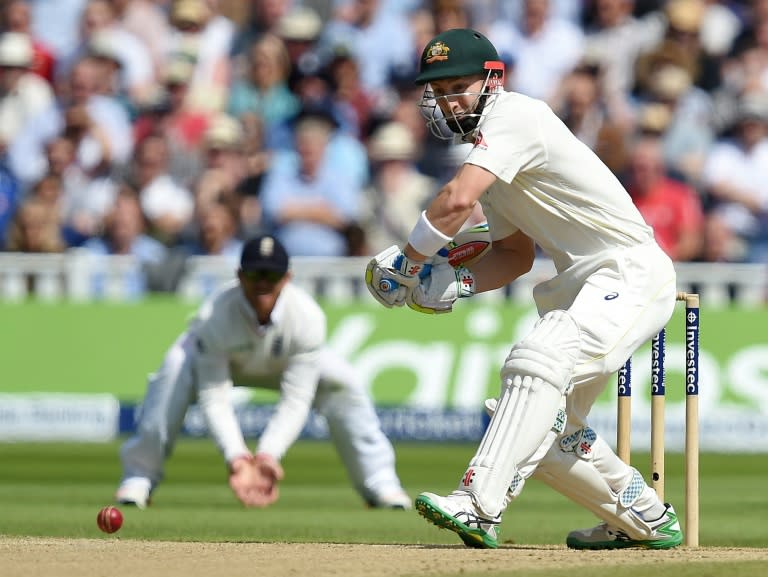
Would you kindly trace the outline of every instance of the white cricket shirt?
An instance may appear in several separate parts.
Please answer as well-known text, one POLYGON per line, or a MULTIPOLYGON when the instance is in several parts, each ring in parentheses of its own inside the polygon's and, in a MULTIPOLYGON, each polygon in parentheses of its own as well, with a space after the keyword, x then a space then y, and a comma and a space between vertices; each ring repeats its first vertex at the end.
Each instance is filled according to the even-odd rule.
POLYGON ((589 147, 577 139, 544 102, 513 92, 500 93, 494 105, 482 123, 474 145, 464 162, 482 167, 496 175, 498 180, 479 198, 494 241, 503 238, 520 230, 532 239, 553 261, 558 272, 562 272, 577 262, 611 248, 634 246, 652 241, 653 234, 619 181, 589 147))
POLYGON ((193 362, 200 406, 206 417, 211 434, 227 461, 247 451, 229 396, 229 389, 234 384, 279 390, 280 396, 273 415, 259 441, 258 452, 265 452, 279 459, 296 439, 303 428, 314 399, 320 372, 319 358, 326 339, 326 319, 321 307, 304 291, 290 282, 282 289, 268 325, 260 325, 253 310, 247 302, 237 281, 233 281, 216 293, 201 306, 188 331, 194 342, 193 362))

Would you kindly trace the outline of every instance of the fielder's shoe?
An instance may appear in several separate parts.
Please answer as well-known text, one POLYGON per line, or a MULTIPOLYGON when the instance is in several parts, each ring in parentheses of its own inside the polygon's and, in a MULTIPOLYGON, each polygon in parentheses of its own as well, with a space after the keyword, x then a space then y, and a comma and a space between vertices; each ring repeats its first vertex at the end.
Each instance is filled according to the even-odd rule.
POLYGON ((411 498, 402 490, 397 490, 397 491, 380 494, 368 500, 368 505, 372 508, 390 509, 399 510, 409 510, 412 506, 411 498))
POLYGON ((417 511, 429 522, 441 528, 448 529, 458 534, 466 546, 474 548, 498 548, 499 527, 502 517, 490 519, 481 516, 468 493, 455 491, 449 495, 444 497, 431 493, 422 493, 417 497, 415 504, 417 511))
POLYGON ((632 548, 668 549, 680 545, 683 540, 683 536, 678 519, 673 507, 665 503, 666 510, 663 516, 657 520, 648 523, 652 530, 652 535, 647 539, 636 540, 632 539, 621 530, 602 523, 593 528, 573 531, 567 536, 566 545, 574 549, 609 549, 632 548))
POLYGON ((151 482, 149 479, 138 477, 131 477, 123 480, 116 492, 115 497, 116 503, 127 505, 133 505, 140 509, 144 509, 150 504, 151 482))

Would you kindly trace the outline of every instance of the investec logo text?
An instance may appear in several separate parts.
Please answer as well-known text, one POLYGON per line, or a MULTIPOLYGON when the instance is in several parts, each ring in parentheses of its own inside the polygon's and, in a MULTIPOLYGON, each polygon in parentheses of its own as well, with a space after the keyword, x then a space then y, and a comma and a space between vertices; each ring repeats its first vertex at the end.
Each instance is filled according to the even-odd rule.
MULTIPOLYGON (((696 352, 698 348, 698 324, 692 324, 686 328, 686 394, 698 394, 698 381, 697 377, 698 369, 698 360, 696 357, 696 352)), ((696 314, 691 312, 690 315, 696 314)))
MULTIPOLYGON (((618 396, 631 396, 631 384, 630 365, 626 364, 621 367, 618 373, 618 396)), ((631 363, 631 359, 629 362, 631 363)))
POLYGON ((663 379, 663 350, 665 336, 664 338, 663 332, 659 337, 652 340, 651 347, 652 352, 651 381, 651 386, 652 394, 657 395, 663 395, 664 393, 665 385, 663 379))

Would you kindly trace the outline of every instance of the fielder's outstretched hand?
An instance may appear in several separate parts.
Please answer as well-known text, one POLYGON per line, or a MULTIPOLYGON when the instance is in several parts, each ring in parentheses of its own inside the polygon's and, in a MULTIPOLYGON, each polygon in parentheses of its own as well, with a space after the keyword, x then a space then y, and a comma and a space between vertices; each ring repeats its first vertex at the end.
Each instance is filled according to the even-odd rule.
POLYGON ((243 505, 250 507, 266 507, 277 501, 279 494, 278 486, 284 475, 283 469, 274 457, 261 453, 254 456, 247 456, 239 457, 230 464, 229 484, 233 492, 243 505))

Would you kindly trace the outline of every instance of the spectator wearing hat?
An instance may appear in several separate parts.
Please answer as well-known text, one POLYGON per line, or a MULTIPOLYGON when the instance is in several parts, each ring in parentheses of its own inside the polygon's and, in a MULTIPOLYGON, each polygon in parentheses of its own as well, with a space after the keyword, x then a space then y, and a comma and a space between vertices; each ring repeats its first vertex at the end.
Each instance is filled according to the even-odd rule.
POLYGON ((282 125, 271 134, 266 134, 266 147, 274 152, 271 163, 271 169, 278 171, 286 168, 290 171, 296 169, 296 128, 305 120, 313 120, 326 126, 329 133, 329 139, 323 159, 323 163, 328 166, 328 170, 345 174, 352 182, 356 188, 361 189, 367 184, 370 175, 366 148, 355 135, 345 130, 338 119, 339 111, 335 108, 333 100, 329 100, 324 107, 315 102, 305 103, 298 115, 291 123, 282 125))
POLYGON ((193 73, 189 85, 188 103, 195 109, 213 114, 226 110, 231 72, 230 54, 236 31, 232 21, 217 12, 216 3, 203 0, 173 0, 170 12, 170 20, 173 30, 170 40, 169 53, 177 57, 184 56, 194 63, 193 73))
POLYGON ((288 84, 292 91, 297 94, 302 102, 321 102, 330 98, 332 82, 324 59, 319 46, 319 41, 324 27, 324 23, 316 11, 307 6, 295 6, 277 20, 274 29, 274 34, 281 38, 286 47, 289 57, 291 72, 288 80, 288 84))
POLYGON ((319 65, 320 56, 317 50, 317 43, 323 28, 323 21, 315 10, 308 6, 296 6, 278 19, 274 28, 274 34, 283 40, 287 50, 291 64, 292 73, 305 72, 316 69, 319 65))
POLYGON ((223 175, 226 190, 227 194, 231 194, 237 185, 247 175, 243 146, 245 136, 243 126, 240 120, 228 114, 218 114, 211 122, 204 136, 204 171, 215 170, 223 175))
POLYGON ((399 122, 387 122, 378 127, 371 136, 368 142, 368 150, 372 165, 372 177, 370 185, 365 189, 363 194, 360 223, 365 233, 367 241, 367 254, 376 254, 390 245, 406 243, 410 230, 405 224, 416 220, 437 191, 437 180, 420 173, 413 161, 417 158, 416 139, 407 126, 399 122))
POLYGON ((166 69, 172 28, 164 4, 153 0, 112 0, 116 16, 125 30, 141 41, 148 51, 152 65, 154 78, 161 82, 166 69))
POLYGON ((648 132, 656 132, 662 137, 665 162, 673 176, 696 186, 699 182, 703 163, 716 137, 715 111, 712 98, 709 93, 694 84, 690 71, 685 67, 673 61, 660 61, 646 77, 642 89, 637 95, 637 113, 639 128, 648 132), (655 127, 645 123, 646 120, 658 120, 655 127))
POLYGON ((330 143, 334 128, 327 120, 318 115, 305 115, 297 121, 295 128, 295 152, 288 150, 277 153, 265 178, 260 197, 263 214, 263 225, 283 243, 290 254, 298 256, 343 256, 349 253, 344 230, 358 220, 361 189, 353 169, 328 161, 330 143))
POLYGON ((137 143, 147 136, 154 133, 164 133, 167 137, 169 152, 169 172, 181 186, 191 190, 203 169, 203 144, 206 132, 211 124, 210 114, 197 110, 188 103, 189 83, 192 77, 194 65, 186 59, 177 57, 168 62, 161 85, 151 99, 138 109, 138 115, 134 124, 134 139, 137 143))
MULTIPOLYGON (((213 118, 204 136, 202 169, 193 186, 194 200, 194 220, 183 233, 183 240, 186 245, 199 243, 200 219, 210 206, 220 204, 227 206, 236 218, 235 234, 240 232, 239 224, 241 207, 243 203, 242 184, 250 174, 249 155, 250 148, 242 123, 237 119, 227 114, 220 114, 213 118)), ((258 208, 258 197, 256 203, 258 208)))
POLYGON ((663 38, 650 50, 640 55, 635 64, 635 83, 642 88, 647 86, 655 70, 667 64, 676 66, 685 70, 690 77, 692 84, 706 91, 713 91, 721 85, 719 60, 704 50, 700 37, 706 11, 706 3, 702 0, 670 0, 664 7, 665 26, 663 38))
POLYGON ((92 56, 114 64, 114 80, 117 86, 112 90, 116 93, 125 92, 128 102, 141 103, 148 98, 156 80, 154 67, 148 48, 138 37, 126 30, 118 18, 112 2, 108 0, 88 0, 80 19, 80 42, 77 48, 59 63, 56 72, 58 78, 65 78, 77 62, 85 57, 92 56))
POLYGON ((8 144, 15 139, 21 129, 27 122, 40 114, 52 104, 54 96, 50 86, 43 78, 31 71, 34 56, 31 39, 27 35, 16 32, 6 32, 0 35, 0 150, 4 151, 8 144))
POLYGON ((2 21, 6 32, 15 32, 27 35, 31 39, 33 55, 30 70, 45 79, 49 84, 53 84, 54 78, 54 69, 56 62, 53 52, 50 47, 36 37, 32 29, 32 19, 30 2, 23 0, 11 0, 4 3, 2 10, 2 21))
MULTIPOLYGON (((87 55, 92 60, 97 71, 95 93, 101 95, 112 98, 121 104, 128 115, 132 118, 136 115, 136 107, 134 101, 123 80, 121 59, 115 47, 115 40, 110 31, 103 31, 95 34, 89 43, 87 55)), ((144 96, 144 101, 150 97, 144 96)))
POLYGON ((717 58, 725 56, 732 48, 743 27, 742 20, 745 22, 751 20, 743 11, 748 8, 737 8, 729 2, 725 2, 721 0, 704 0, 705 8, 699 31, 699 40, 705 52, 710 55, 717 58))

